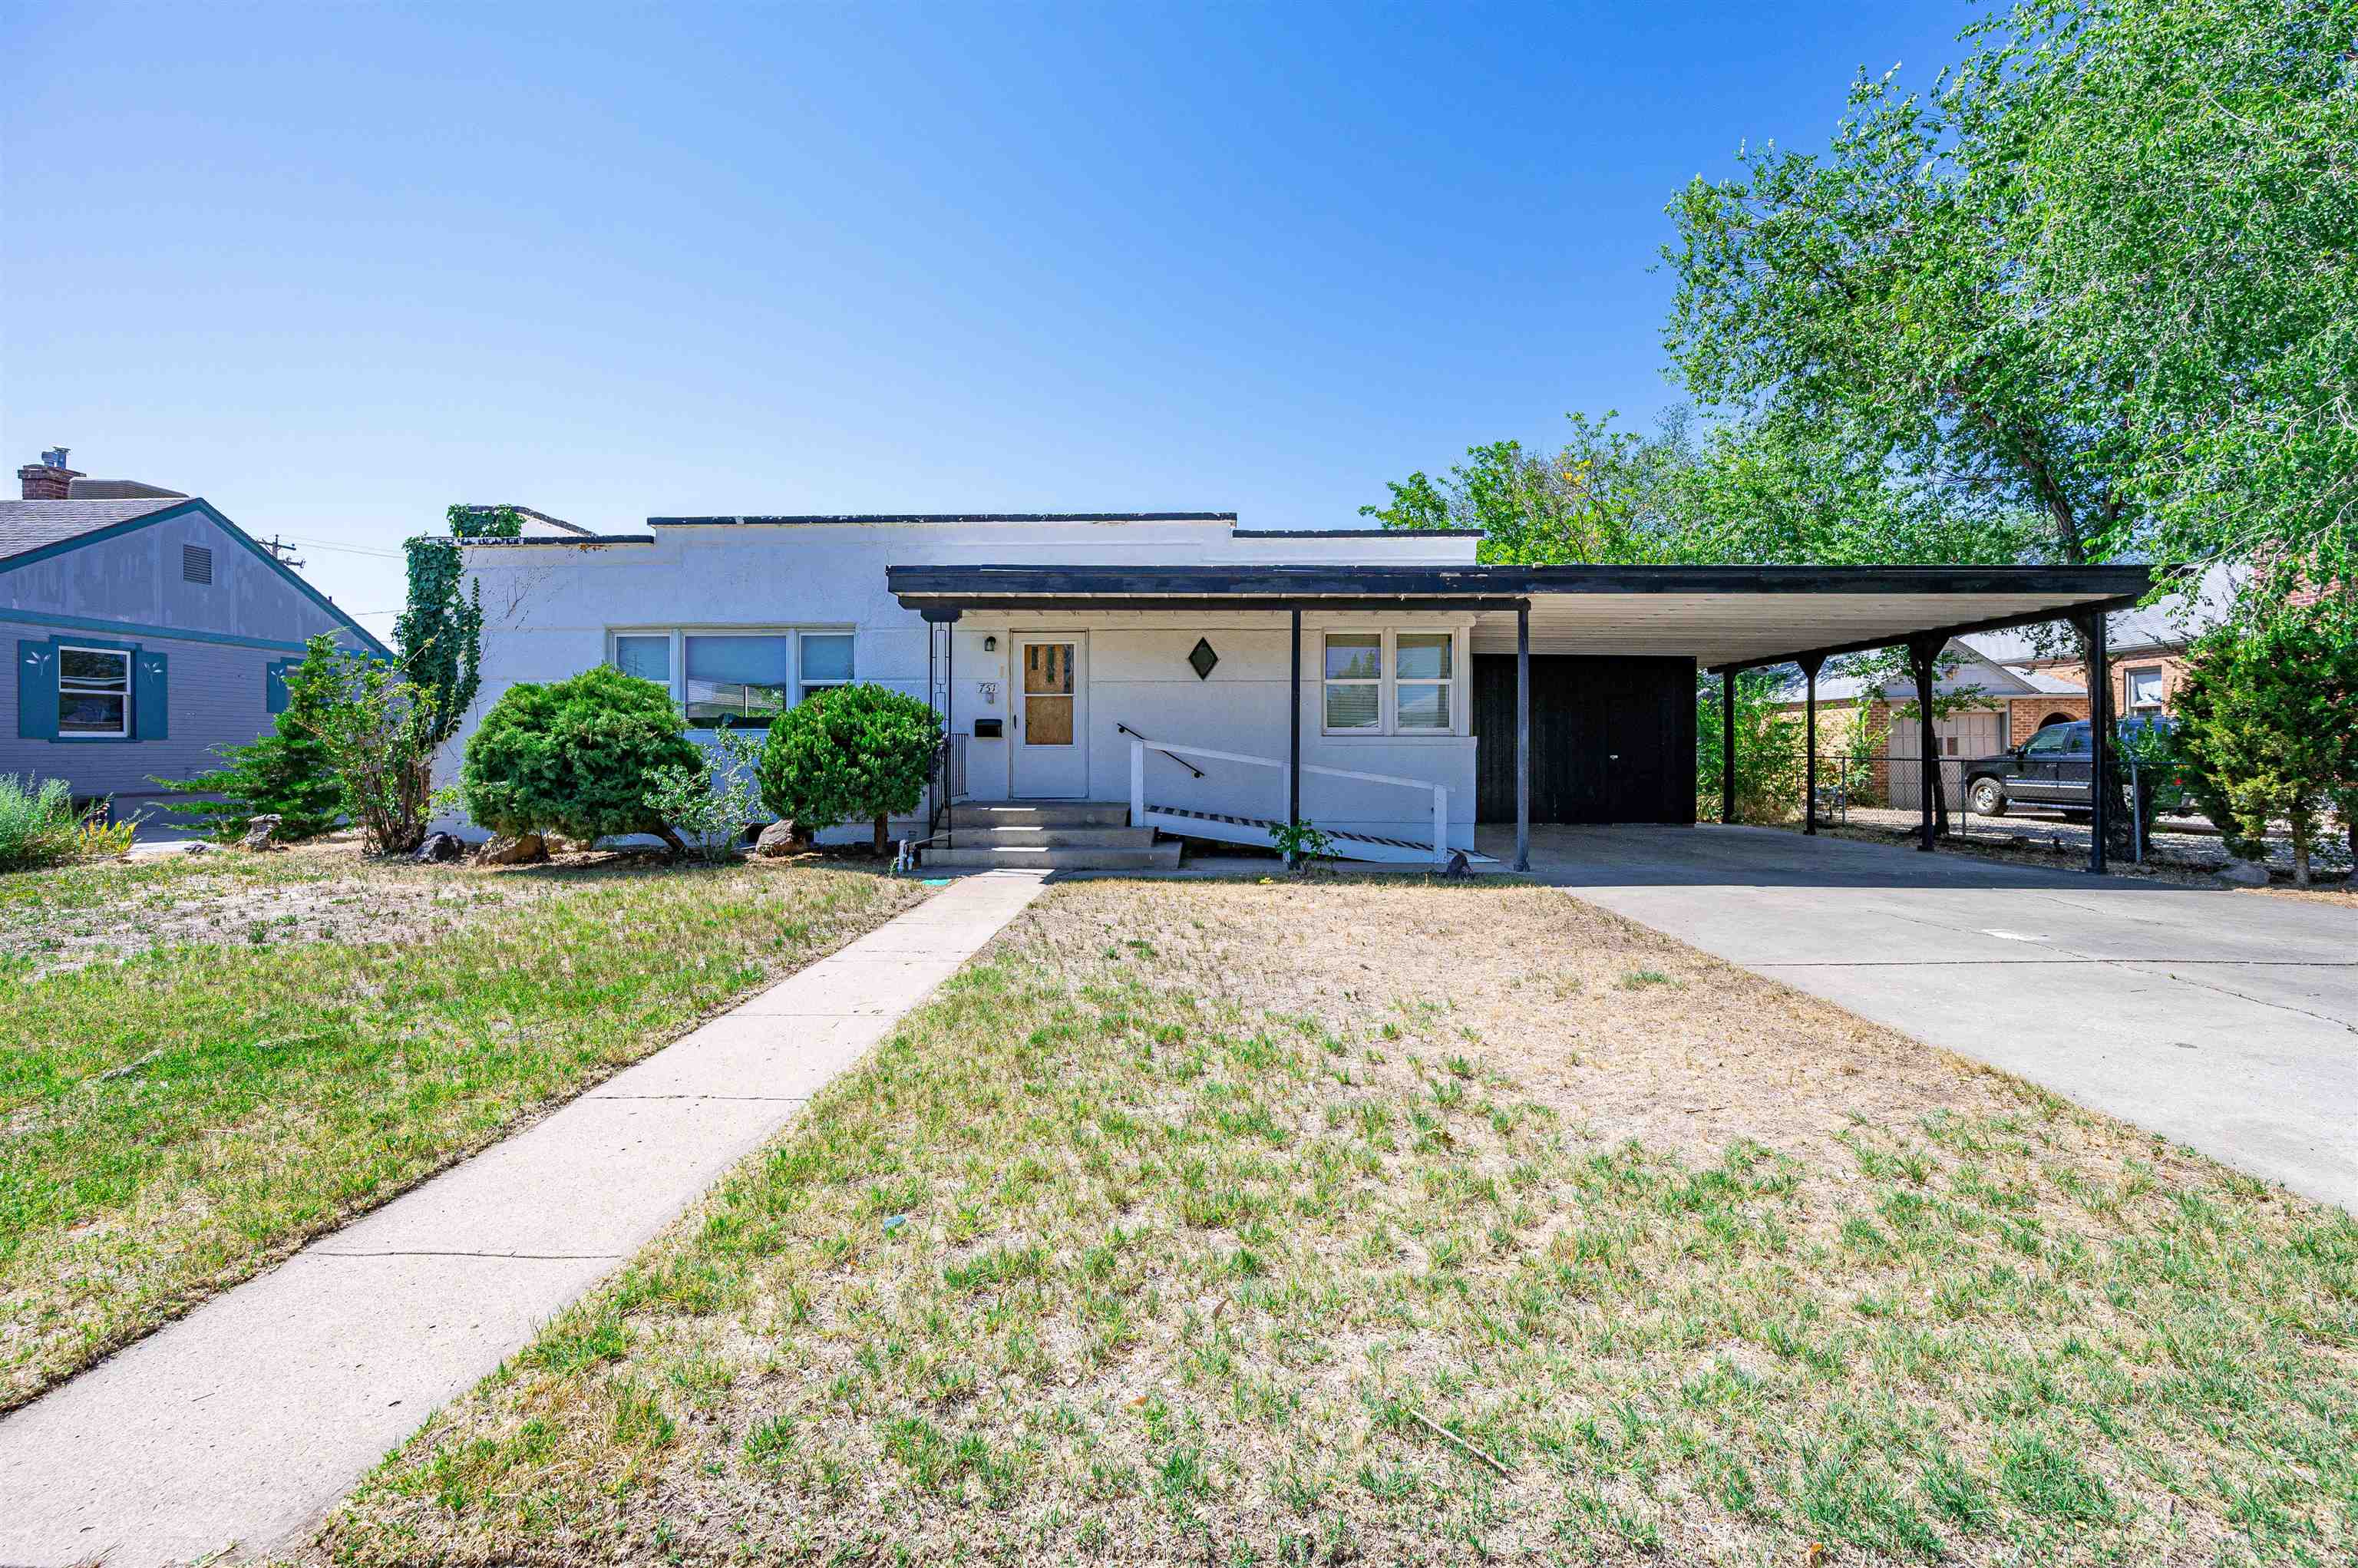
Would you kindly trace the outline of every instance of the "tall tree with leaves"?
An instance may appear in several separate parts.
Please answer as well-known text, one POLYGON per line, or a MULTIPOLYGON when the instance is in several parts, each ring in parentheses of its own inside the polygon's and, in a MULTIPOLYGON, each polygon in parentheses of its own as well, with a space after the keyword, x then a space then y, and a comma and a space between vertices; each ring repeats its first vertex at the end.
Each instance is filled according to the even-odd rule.
POLYGON ((1999 302, 2061 368, 2064 386, 2103 388, 2106 400, 2090 414, 2107 431, 2107 459, 2151 525, 2151 546, 2163 561, 2285 557, 2304 563, 2312 580, 2352 580, 2358 552, 2358 0, 2030 0, 1973 32, 1980 46, 1957 74, 1951 119, 1974 175, 2006 190, 1992 236, 2009 269, 1999 302))
POLYGON ((184 780, 157 779, 153 781, 180 798, 168 803, 163 809, 192 828, 225 841, 243 836, 254 816, 267 814, 279 816, 276 837, 295 842, 331 831, 342 818, 342 785, 334 763, 315 731, 323 704, 331 698, 325 673, 339 658, 331 635, 311 638, 303 662, 285 676, 287 707, 276 716, 272 731, 249 743, 217 748, 225 766, 184 780))
POLYGON ((2004 242, 2028 198, 1979 120, 1947 96, 1903 94, 1890 77, 1857 79, 1829 151, 1821 156, 1769 148, 1739 154, 1741 176, 1715 183, 1698 178, 1671 203, 1680 239, 1663 251, 1679 285, 1664 342, 1687 387, 1702 403, 1842 442, 1852 463, 1903 470, 1948 491, 1961 510, 2032 524, 2025 544, 2033 556, 2071 564, 2103 559, 2128 546, 2141 517, 2137 494, 2120 478, 2130 468, 2133 440, 2120 427, 2115 367, 2085 363, 2017 311, 2018 271, 2004 242))

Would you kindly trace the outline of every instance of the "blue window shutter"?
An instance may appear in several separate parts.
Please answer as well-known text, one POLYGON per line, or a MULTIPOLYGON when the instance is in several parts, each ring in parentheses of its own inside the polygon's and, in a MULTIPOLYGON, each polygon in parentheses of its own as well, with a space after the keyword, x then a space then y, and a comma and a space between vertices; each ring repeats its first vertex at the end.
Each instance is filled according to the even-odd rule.
POLYGON ((56 740, 57 734, 59 692, 57 651, 52 643, 21 640, 16 643, 17 670, 17 733, 20 739, 56 740))
POLYGON ((133 726, 135 739, 143 741, 168 739, 168 666, 166 654, 139 650, 134 652, 133 706, 133 726))
POLYGON ((285 712, 291 703, 286 681, 287 671, 299 661, 277 660, 267 665, 265 672, 265 707, 268 713, 275 715, 285 712))

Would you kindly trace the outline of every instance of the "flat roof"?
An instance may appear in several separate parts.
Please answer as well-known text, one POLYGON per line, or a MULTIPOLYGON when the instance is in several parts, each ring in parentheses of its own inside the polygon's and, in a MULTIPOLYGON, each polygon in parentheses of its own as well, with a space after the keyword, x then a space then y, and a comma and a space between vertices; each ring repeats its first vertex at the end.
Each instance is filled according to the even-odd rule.
POLYGON ((745 514, 648 517, 649 527, 727 525, 752 526, 848 524, 914 524, 971 523, 1063 523, 1236 522, 1236 512, 1121 512, 985 514, 745 514))
POLYGON ((1474 614, 1476 652, 1512 651, 1518 613, 1526 610, 1534 653, 1693 657, 1706 668, 1739 667, 1890 645, 1914 636, 1945 635, 2132 607, 2151 587, 2144 566, 1271 566, 1095 567, 982 565, 889 567, 888 587, 904 607, 925 611, 1455 611, 1474 614))

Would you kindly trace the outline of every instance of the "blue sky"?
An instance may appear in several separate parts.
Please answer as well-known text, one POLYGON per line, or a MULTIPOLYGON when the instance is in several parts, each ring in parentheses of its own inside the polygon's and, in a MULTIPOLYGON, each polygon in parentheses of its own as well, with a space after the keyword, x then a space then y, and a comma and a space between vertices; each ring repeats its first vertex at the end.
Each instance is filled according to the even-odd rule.
POLYGON ((1663 203, 1692 175, 1727 173, 1739 140, 1822 145, 1855 67, 1930 75, 1973 12, 1954 4, 1672 4, 1471 9, 950 5, 800 8, 13 6, 0 12, 5 225, 0 225, 0 454, 11 468, 61 442, 82 470, 203 493, 250 529, 308 540, 309 577, 382 632, 401 591, 392 548, 457 501, 514 501, 611 531, 659 513, 1234 508, 1253 527, 1342 526, 1392 478, 1500 436, 1551 440, 1565 410, 1615 408, 1643 423, 1678 395, 1661 373, 1663 203))

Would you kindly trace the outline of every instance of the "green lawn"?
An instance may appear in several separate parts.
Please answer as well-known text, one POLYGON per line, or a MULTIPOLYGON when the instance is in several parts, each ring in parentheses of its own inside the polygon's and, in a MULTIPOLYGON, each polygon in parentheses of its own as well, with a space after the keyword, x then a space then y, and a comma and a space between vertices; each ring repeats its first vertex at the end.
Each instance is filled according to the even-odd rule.
POLYGON ((2358 1549, 2358 1224, 1994 1073, 1959 1063, 1547 890, 1496 886, 1091 882, 1056 890, 630 1268, 423 1429, 334 1515, 313 1553, 338 1563, 972 1562, 2349 1563, 2358 1549))
POLYGON ((543 868, 508 872, 367 864, 346 849, 226 856, 0 877, 0 1407, 19 1402, 109 1351, 664 1044, 726 1003, 868 929, 920 895, 919 889, 859 871, 824 869, 543 868))

